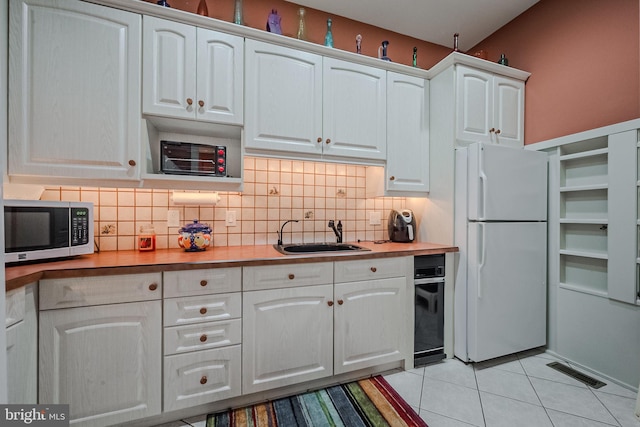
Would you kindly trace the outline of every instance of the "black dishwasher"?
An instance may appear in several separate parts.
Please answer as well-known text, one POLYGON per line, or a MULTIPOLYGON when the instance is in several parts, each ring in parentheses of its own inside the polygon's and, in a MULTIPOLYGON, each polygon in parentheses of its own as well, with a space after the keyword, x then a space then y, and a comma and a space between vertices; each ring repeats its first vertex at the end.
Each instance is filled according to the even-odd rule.
POLYGON ((414 256, 415 313, 414 342, 414 363, 416 367, 440 360, 444 358, 444 301, 445 269, 445 254, 414 256))

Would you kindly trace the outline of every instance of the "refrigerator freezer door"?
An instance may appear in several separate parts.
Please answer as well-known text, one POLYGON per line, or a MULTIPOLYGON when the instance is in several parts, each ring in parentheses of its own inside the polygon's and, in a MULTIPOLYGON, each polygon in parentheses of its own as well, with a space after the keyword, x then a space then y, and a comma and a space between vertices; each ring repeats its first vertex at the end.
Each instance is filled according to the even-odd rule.
POLYGON ((468 219, 474 221, 545 221, 547 214, 547 154, 543 152, 532 151, 482 143, 470 144, 468 151, 468 219))
POLYGON ((477 362, 541 346, 546 345, 546 223, 540 222, 520 223, 516 222, 500 223, 469 223, 468 235, 467 330, 468 359, 477 362))

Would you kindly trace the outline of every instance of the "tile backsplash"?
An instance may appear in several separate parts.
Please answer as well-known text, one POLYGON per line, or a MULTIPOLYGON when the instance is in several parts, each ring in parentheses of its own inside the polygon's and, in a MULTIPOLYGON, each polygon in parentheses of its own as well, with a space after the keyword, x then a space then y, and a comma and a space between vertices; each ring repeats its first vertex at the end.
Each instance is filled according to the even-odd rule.
POLYGON ((405 198, 366 198, 365 166, 246 157, 244 163, 244 192, 219 192, 220 200, 215 206, 191 206, 175 205, 172 200, 173 190, 47 186, 41 198, 45 200, 84 201, 94 202, 95 231, 96 243, 102 251, 137 249, 137 236, 142 226, 152 224, 155 230, 157 248, 178 248, 177 238, 179 227, 167 227, 168 210, 178 210, 181 226, 196 219, 213 227, 213 246, 230 246, 272 244, 277 242, 277 232, 284 221, 295 218, 300 222, 287 224, 283 236, 283 242, 310 243, 336 240, 333 232, 328 226, 328 220, 342 221, 345 241, 368 240, 382 240, 387 238, 386 221, 389 210, 405 208, 405 198), (235 211, 236 226, 226 226, 226 211, 235 211), (381 225, 370 225, 370 212, 378 212, 381 218, 381 225))

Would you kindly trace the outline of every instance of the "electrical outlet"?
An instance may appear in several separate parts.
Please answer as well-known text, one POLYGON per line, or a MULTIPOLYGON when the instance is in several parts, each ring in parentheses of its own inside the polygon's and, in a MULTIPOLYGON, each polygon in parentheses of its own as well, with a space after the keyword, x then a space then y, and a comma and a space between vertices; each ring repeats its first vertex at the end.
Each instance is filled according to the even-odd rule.
POLYGON ((226 211, 226 220, 225 222, 227 227, 232 226, 236 226, 236 211, 226 211))
POLYGON ((167 226, 170 227, 179 227, 180 225, 180 214, 179 210, 173 210, 169 209, 167 215, 167 226))
POLYGON ((375 211, 371 211, 370 213, 369 211, 369 224, 372 225, 381 225, 381 216, 380 212, 375 211))

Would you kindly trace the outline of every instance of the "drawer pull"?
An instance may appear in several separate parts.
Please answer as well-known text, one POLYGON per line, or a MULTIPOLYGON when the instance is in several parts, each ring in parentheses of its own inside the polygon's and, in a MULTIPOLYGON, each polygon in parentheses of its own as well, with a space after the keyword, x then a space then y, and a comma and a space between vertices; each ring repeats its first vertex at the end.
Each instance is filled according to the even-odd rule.
POLYGON ((149 285, 149 290, 153 291, 157 290, 158 286, 157 283, 153 283, 149 285))
POLYGON ((203 287, 207 286, 208 283, 207 280, 201 280, 200 283, 201 286, 203 287))
POLYGON ((202 376, 200 380, 200 384, 204 385, 205 384, 207 383, 207 378, 206 376, 202 376))
POLYGON ((375 267, 371 267, 370 269, 374 274, 377 270, 377 268, 375 267))
POLYGON ((207 341, 207 336, 208 335, 204 334, 200 336, 200 342, 204 342, 203 343, 207 341))
POLYGON ((338 299, 338 305, 343 305, 344 301, 342 299, 338 299))
POLYGON ((200 310, 200 314, 205 315, 207 313, 207 309, 204 307, 203 306, 200 310))
POLYGON ((291 281, 292 280, 295 278, 295 275, 293 274, 289 274, 288 277, 291 281))
POLYGON ((330 306, 330 307, 334 305, 334 302, 330 300, 330 301, 327 302, 328 306, 330 306))

